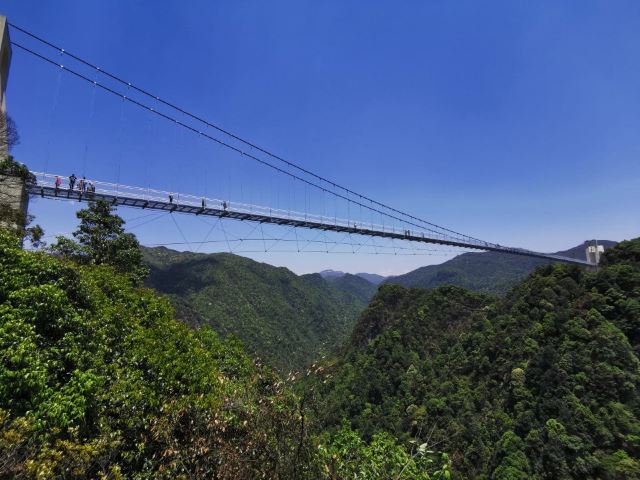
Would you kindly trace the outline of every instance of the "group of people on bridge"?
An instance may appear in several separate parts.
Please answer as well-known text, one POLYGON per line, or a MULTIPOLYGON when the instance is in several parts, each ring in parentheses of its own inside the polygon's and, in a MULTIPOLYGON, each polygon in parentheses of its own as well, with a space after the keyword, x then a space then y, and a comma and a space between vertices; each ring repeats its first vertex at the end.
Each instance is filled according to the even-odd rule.
MULTIPOLYGON (((68 189, 70 192, 76 189, 82 194, 94 194, 96 191, 95 183, 91 181, 87 180, 84 175, 79 181, 77 177, 73 172, 68 178, 68 189)), ((57 174, 55 177, 54 184, 56 192, 62 187, 62 179, 57 174)), ((228 209, 229 205, 227 201, 222 201, 221 204, 222 208, 226 211, 228 209)), ((168 193, 168 197, 169 203, 174 203, 174 193, 168 193)), ((201 205, 204 210, 206 207, 206 202, 204 198, 202 198, 201 205)))
MULTIPOLYGON (((82 194, 87 193, 95 193, 95 183, 88 181, 84 175, 79 181, 76 176, 73 172, 68 178, 68 190, 73 191, 77 186, 77 190, 82 194)), ((58 190, 62 187, 62 179, 58 176, 56 176, 54 181, 55 189, 58 190)))

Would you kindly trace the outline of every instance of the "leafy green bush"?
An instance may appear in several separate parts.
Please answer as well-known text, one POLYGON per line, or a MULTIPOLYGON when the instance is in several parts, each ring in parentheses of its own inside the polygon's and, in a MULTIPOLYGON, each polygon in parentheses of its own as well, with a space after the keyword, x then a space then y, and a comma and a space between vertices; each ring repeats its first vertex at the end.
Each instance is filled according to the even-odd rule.
POLYGON ((327 436, 327 445, 320 444, 319 449, 323 458, 331 479, 376 480, 394 479, 431 480, 447 480, 451 478, 450 461, 447 454, 437 454, 427 450, 427 444, 422 444, 409 451, 404 446, 400 445, 392 435, 386 432, 377 433, 369 443, 365 441, 354 431, 345 424, 333 436, 327 436))
POLYGON ((0 174, 4 175, 15 176, 20 178, 24 180, 28 183, 35 183, 36 180, 33 174, 32 175, 27 166, 15 160, 13 156, 9 155, 0 158, 0 174))

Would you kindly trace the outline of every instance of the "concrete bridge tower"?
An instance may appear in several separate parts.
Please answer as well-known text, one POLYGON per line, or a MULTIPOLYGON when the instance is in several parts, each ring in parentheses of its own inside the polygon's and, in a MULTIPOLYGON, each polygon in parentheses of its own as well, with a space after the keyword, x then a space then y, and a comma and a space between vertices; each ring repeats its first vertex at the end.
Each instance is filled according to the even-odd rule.
POLYGON ((6 135, 7 134, 5 121, 6 117, 6 99, 5 97, 9 74, 11 58, 11 48, 7 20, 5 16, 0 16, 0 111, 2 126, 0 133, 4 138, 0 138, 0 158, 4 158, 8 153, 8 147, 6 135))
POLYGON ((594 265, 599 265, 601 257, 604 253, 605 250, 603 245, 598 245, 597 239, 587 243, 586 248, 586 255, 587 261, 594 265))
POLYGON ((6 106, 5 93, 8 80, 11 57, 11 48, 7 20, 5 16, 0 16, 0 110, 4 116, 6 113, 6 106))

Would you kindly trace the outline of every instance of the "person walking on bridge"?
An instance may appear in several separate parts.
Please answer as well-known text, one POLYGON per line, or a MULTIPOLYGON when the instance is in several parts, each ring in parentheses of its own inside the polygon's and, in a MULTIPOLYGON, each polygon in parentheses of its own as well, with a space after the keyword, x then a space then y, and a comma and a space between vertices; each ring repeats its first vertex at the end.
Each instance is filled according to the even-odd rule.
POLYGON ((57 191, 60 187, 62 182, 61 181, 60 177, 56 175, 54 184, 55 186, 55 190, 57 191))
POLYGON ((72 174, 69 178, 69 190, 73 191, 75 184, 77 178, 73 172, 72 174))

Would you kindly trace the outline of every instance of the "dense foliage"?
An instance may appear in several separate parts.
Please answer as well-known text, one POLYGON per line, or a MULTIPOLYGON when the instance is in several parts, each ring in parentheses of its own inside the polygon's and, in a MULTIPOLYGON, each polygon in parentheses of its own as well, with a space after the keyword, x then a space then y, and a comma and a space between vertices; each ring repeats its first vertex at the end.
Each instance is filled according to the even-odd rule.
POLYGON ((13 156, 9 155, 4 155, 6 156, 0 158, 0 174, 18 177, 25 181, 29 183, 35 183, 35 177, 31 173, 26 165, 22 164, 15 160, 13 156))
POLYGON ((325 277, 325 280, 340 291, 350 294, 354 300, 366 306, 373 297, 377 291, 377 284, 374 283, 362 277, 363 274, 355 275, 347 273, 343 275, 334 277, 325 277))
MULTIPOLYGON (((402 275, 386 279, 385 283, 397 284, 408 287, 432 288, 442 285, 453 285, 479 292, 498 294, 504 294, 537 268, 541 266, 551 264, 553 261, 522 256, 508 255, 492 252, 466 253, 455 257, 441 264, 422 267, 402 275)), ((585 245, 581 245, 565 251, 556 252, 556 254, 585 260, 585 245)), ((606 248, 614 247, 615 241, 599 241, 606 248)))
POLYGON ((544 266, 500 298, 449 285, 427 290, 385 284, 366 309, 339 358, 311 366, 306 375, 291 374, 284 380, 246 355, 238 341, 224 336, 235 332, 280 367, 304 363, 348 335, 355 316, 374 290, 359 277, 345 275, 329 281, 316 274, 303 276, 231 255, 199 255, 154 248, 144 253, 153 271, 149 282, 168 292, 183 318, 188 317, 198 330, 176 321, 168 301, 139 286, 145 272, 136 238, 123 232, 123 221, 105 204, 97 203, 80 212, 76 241, 59 241, 54 255, 21 251, 17 238, 0 231, 0 478, 64 478, 381 479, 640 479, 640 239, 621 243, 607 252, 599 272, 568 266, 544 266), (301 380, 297 396, 288 383, 301 380), (214 325, 224 337, 203 325, 214 325))
POLYGON ((376 288, 363 279, 353 276, 334 285, 317 274, 298 276, 286 268, 280 268, 235 255, 223 253, 215 254, 200 254, 173 251, 162 247, 144 249, 144 259, 152 269, 147 284, 158 291, 168 295, 177 311, 178 318, 193 326, 207 325, 222 335, 232 334, 241 339, 247 349, 284 373, 302 368, 347 339, 350 331, 376 288))
POLYGON ((327 427, 338 428, 344 418, 368 439, 387 431, 404 440, 428 431, 431 442, 452 455, 454 478, 519 479, 640 479, 640 363, 638 356, 640 324, 640 239, 622 243, 606 253, 605 267, 594 273, 568 265, 543 266, 500 300, 453 287, 441 287, 427 291, 391 285, 383 286, 355 328, 346 356, 327 368, 306 390, 319 389, 319 413, 327 427))
POLYGON ((171 306, 148 290, 133 288, 128 278, 116 274, 112 267, 85 267, 39 253, 21 251, 13 237, 0 233, 0 477, 53 478, 182 478, 300 478, 313 471, 308 442, 294 398, 271 371, 253 364, 235 341, 224 341, 208 328, 195 331, 172 319, 171 306))
POLYGON ((327 474, 331 480, 345 479, 362 480, 399 480, 403 478, 414 480, 449 480, 451 476, 451 463, 446 453, 438 453, 428 450, 428 443, 423 443, 419 445, 413 440, 414 445, 409 451, 392 435, 386 432, 379 432, 369 441, 363 440, 359 434, 347 425, 343 425, 334 435, 325 435, 327 442, 319 445, 319 451, 324 461, 327 474))
POLYGON ((195 330, 173 319, 170 304, 149 290, 135 287, 130 278, 107 265, 84 265, 40 252, 21 251, 17 238, 0 230, 0 478, 196 479, 317 479, 358 478, 370 480, 396 478, 444 479, 448 473, 448 458, 433 457, 419 447, 408 448, 387 433, 366 441, 346 427, 332 435, 309 436, 307 412, 287 384, 270 369, 252 362, 235 340, 224 340, 207 327, 195 330))

